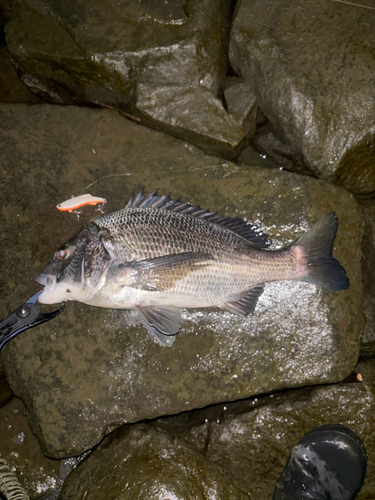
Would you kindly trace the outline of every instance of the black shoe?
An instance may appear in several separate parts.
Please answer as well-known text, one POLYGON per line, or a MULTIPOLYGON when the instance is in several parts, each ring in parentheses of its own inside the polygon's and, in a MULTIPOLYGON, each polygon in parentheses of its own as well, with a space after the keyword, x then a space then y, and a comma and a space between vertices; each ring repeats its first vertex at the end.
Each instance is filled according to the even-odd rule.
POLYGON ((362 487, 365 478, 367 462, 366 452, 363 443, 355 433, 348 428, 338 424, 329 424, 317 428, 306 434, 293 449, 291 454, 274 490, 273 500, 354 500, 362 487))

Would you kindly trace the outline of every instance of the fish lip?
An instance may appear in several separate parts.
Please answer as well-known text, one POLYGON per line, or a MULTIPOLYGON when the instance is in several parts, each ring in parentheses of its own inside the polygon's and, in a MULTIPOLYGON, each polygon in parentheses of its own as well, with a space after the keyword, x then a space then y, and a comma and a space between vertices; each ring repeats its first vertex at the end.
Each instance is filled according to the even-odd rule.
POLYGON ((35 280, 39 284, 48 288, 52 288, 56 285, 57 277, 58 276, 42 273, 36 277, 35 280))

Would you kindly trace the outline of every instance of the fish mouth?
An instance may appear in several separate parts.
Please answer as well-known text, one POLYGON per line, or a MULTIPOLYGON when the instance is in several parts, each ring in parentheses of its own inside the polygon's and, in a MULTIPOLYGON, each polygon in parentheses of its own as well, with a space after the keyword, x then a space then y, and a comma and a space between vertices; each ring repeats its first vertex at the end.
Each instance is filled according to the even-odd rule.
POLYGON ((58 276, 47 274, 41 273, 40 275, 35 278, 35 281, 41 285, 47 287, 45 288, 52 289, 56 285, 57 277, 58 276))

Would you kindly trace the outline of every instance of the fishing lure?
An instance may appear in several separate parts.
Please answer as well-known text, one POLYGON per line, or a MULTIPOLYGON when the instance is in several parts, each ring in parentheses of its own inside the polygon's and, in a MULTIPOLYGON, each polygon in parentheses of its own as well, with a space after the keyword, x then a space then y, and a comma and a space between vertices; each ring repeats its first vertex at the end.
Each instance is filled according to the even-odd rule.
POLYGON ((75 212, 80 208, 86 205, 90 205, 95 206, 99 204, 100 205, 100 209, 102 212, 102 209, 107 200, 104 198, 93 196, 90 194, 85 194, 80 196, 71 198, 63 202, 56 206, 57 209, 61 211, 67 211, 70 213, 75 212))

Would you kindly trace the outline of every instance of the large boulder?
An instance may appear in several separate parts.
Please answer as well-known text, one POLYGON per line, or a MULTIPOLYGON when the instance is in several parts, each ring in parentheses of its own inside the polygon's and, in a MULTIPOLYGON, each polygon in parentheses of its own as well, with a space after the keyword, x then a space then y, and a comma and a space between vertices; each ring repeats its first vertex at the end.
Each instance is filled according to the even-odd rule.
POLYGON ((32 0, 24 2, 12 2, 7 10, 10 20, 5 29, 8 49, 24 83, 36 94, 52 102, 62 104, 72 103, 110 106, 138 115, 143 123, 191 142, 210 152, 232 158, 238 154, 244 139, 243 129, 235 119, 226 112, 220 99, 221 82, 226 75, 228 19, 229 2, 217 0, 202 0, 163 2, 152 0, 142 3, 131 1, 123 2, 78 0, 73 3, 62 0, 39 3, 32 0))
POLYGON ((258 131, 253 138, 254 144, 283 167, 305 173, 309 171, 315 176, 338 184, 357 194, 375 192, 375 87, 372 79, 375 72, 373 14, 370 6, 323 0, 293 0, 286 2, 276 2, 272 0, 245 1, 238 3, 232 26, 229 51, 230 61, 236 73, 241 79, 240 83, 250 88, 250 95, 255 94, 258 105, 270 123, 258 131))
MULTIPOLYGON (((368 463, 366 481, 356 500, 368 500, 375 497, 375 449, 374 445, 375 433, 374 417, 375 413, 375 359, 358 363, 355 371, 360 374, 359 378, 352 377, 344 383, 286 391, 282 393, 250 399, 239 408, 232 404, 226 405, 225 410, 216 408, 216 418, 221 417, 219 422, 209 420, 215 412, 199 415, 207 422, 193 428, 182 438, 200 451, 207 460, 227 469, 256 500, 271 498, 277 481, 293 447, 306 433, 319 426, 327 424, 342 424, 356 432, 363 442, 367 451, 368 463), (241 415, 229 414, 241 410, 241 415)), ((177 429, 176 421, 172 423, 173 429, 177 429)), ((168 427, 166 419, 163 427, 168 427)))
POLYGON ((110 498, 114 500, 147 500, 151 499, 168 500, 175 498, 187 500, 203 500, 210 498, 217 500, 249 500, 251 497, 239 488, 228 471, 206 461, 198 451, 178 438, 143 424, 126 427, 105 438, 98 448, 72 472, 64 484, 59 500, 106 500, 110 498))
POLYGON ((290 387, 337 382, 349 375, 357 362, 361 332, 364 325, 362 312, 361 257, 362 220, 358 203, 343 189, 308 177, 262 168, 235 165, 203 154, 192 146, 124 119, 115 112, 49 105, 28 106, 19 104, 0 106, 2 174, 2 235, 0 246, 2 258, 1 289, 7 292, 0 304, 0 316, 5 317, 39 288, 34 280, 61 244, 78 231, 84 222, 96 214, 93 208, 87 208, 79 221, 74 214, 58 212, 55 205, 84 191, 108 199, 108 210, 120 208, 144 184, 146 193, 156 189, 215 210, 225 216, 245 217, 263 229, 273 241, 272 249, 284 247, 301 235, 322 215, 334 209, 339 220, 339 229, 334 245, 334 254, 344 267, 352 285, 347 291, 331 292, 303 282, 279 282, 267 284, 253 315, 243 319, 217 309, 183 311, 182 327, 171 349, 158 345, 129 311, 101 309, 70 302, 60 316, 50 322, 23 333, 6 344, 1 353, 11 387, 25 403, 31 428, 38 438, 45 453, 56 458, 77 455, 92 447, 119 425, 290 387))

